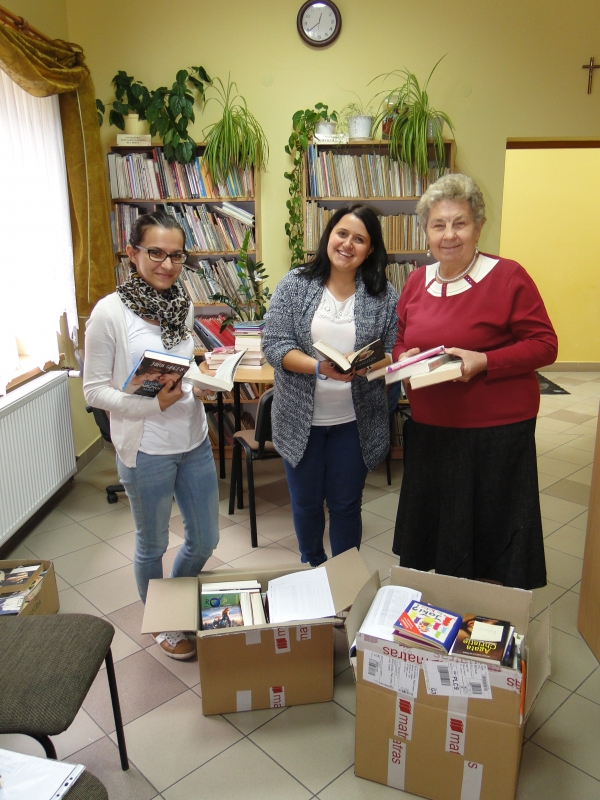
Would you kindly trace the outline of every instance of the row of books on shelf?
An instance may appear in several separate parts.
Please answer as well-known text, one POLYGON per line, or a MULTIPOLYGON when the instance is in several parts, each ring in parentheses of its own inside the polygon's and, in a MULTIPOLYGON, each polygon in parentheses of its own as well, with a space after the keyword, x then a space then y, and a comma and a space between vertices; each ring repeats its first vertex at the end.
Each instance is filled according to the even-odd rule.
MULTIPOLYGON (((247 232, 250 232, 248 249, 253 250, 255 246, 253 232, 254 216, 244 210, 230 204, 213 205, 211 210, 204 205, 192 206, 185 204, 176 206, 167 205, 164 210, 175 218, 184 230, 185 236, 185 247, 190 252, 235 252, 240 250, 247 232)), ((117 204, 111 215, 111 223, 114 251, 123 252, 130 240, 132 227, 139 216, 146 213, 147 209, 128 204, 117 204)))
POLYGON ((421 196, 428 186, 442 175, 449 172, 448 168, 440 170, 436 167, 431 167, 427 176, 423 177, 419 175, 415 167, 392 159, 387 155, 367 153, 361 155, 339 154, 329 150, 320 149, 314 145, 309 145, 307 153, 308 169, 308 192, 310 197, 349 197, 364 198, 387 197, 408 197, 421 196))
MULTIPOLYGON (((382 230, 384 243, 386 248, 389 252, 412 252, 427 249, 427 241, 425 233, 421 228, 416 214, 400 214, 396 215, 378 215, 382 230)), ((306 249, 313 252, 317 249, 320 239, 329 221, 337 209, 327 209, 317 202, 308 200, 306 204, 306 223, 305 227, 306 249)))
POLYGON ((34 599, 40 590, 42 582, 46 573, 41 563, 36 565, 29 565, 17 566, 10 569, 0 569, 0 615, 18 615, 34 599))
POLYGON ((386 270, 388 279, 400 294, 402 291, 411 272, 418 268, 416 260, 411 262, 407 261, 388 263, 386 270))
MULTIPOLYGON (((260 397, 262 391, 259 385, 251 382, 238 383, 240 394, 241 402, 254 400, 260 397)), ((222 397, 225 403, 233 403, 233 392, 222 391, 222 397)), ((207 394, 205 398, 207 402, 217 402, 217 393, 212 394, 207 394)))
POLYGON ((373 636, 408 647, 418 647, 463 659, 494 663, 498 666, 520 669, 523 635, 516 632, 511 622, 472 613, 459 614, 424 601, 420 591, 397 585, 388 585, 380 589, 360 629, 361 633, 373 636))
POLYGON ((235 343, 235 338, 231 325, 227 325, 222 331, 221 328, 227 318, 225 314, 219 314, 214 316, 201 316, 195 318, 194 323, 194 329, 200 339, 204 344, 207 350, 211 350, 222 347, 234 347, 235 343))
POLYGON ((134 152, 123 156, 118 153, 108 153, 108 162, 111 197, 115 199, 143 199, 147 200, 172 199, 235 198, 253 198, 255 193, 253 173, 251 169, 232 168, 223 182, 212 180, 202 157, 198 157, 193 161, 184 165, 177 163, 169 164, 164 156, 162 148, 152 148, 152 153, 142 152, 134 152))
MULTIPOLYGON (((223 428, 225 445, 229 446, 233 445, 233 439, 236 428, 234 415, 231 410, 225 409, 223 412, 223 428)), ((219 435, 218 431, 219 419, 219 411, 207 411, 206 415, 208 427, 208 433, 212 446, 217 447, 219 443, 219 435)), ((240 421, 242 430, 253 430, 255 426, 255 420, 249 412, 245 411, 241 414, 240 421)))

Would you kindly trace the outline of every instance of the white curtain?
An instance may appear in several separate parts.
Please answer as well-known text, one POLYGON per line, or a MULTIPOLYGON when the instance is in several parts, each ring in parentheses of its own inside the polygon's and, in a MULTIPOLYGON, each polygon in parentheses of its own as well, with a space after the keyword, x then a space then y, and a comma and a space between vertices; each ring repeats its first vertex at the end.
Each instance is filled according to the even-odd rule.
POLYGON ((0 70, 0 395, 5 392, 6 384, 14 378, 19 366, 19 356, 29 356, 28 365, 42 367, 48 361, 59 362, 57 337, 61 316, 66 313, 69 336, 76 337, 77 320, 68 191, 58 96, 39 98, 29 95, 0 70))

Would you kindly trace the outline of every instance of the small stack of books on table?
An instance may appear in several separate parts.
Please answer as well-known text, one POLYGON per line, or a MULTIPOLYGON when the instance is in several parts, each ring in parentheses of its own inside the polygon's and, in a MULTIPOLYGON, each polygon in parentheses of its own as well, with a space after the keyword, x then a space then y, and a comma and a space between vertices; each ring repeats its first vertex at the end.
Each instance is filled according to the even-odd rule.
POLYGON ((235 352, 246 351, 242 359, 241 366, 250 368, 259 369, 267 362, 262 348, 265 325, 265 320, 258 320, 256 321, 245 321, 234 323, 235 348, 235 352))

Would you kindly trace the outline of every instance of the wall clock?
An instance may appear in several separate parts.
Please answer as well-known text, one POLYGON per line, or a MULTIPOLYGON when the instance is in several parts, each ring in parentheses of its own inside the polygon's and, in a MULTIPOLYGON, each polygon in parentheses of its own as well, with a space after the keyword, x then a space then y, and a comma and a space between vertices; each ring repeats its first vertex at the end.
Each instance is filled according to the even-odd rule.
POLYGON ((313 47, 323 47, 332 43, 340 34, 342 22, 341 15, 336 5, 330 0, 321 0, 317 2, 309 0, 303 4, 298 13, 297 20, 297 26, 299 34, 306 43, 313 47))

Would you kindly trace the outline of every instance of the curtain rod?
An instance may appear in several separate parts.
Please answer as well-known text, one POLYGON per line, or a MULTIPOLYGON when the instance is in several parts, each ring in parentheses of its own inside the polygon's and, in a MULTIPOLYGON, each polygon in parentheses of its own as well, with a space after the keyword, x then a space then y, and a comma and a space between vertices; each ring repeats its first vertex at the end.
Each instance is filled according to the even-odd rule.
POLYGON ((29 24, 24 18, 14 14, 2 6, 0 6, 0 22, 13 29, 32 38, 48 42, 52 40, 47 36, 31 26, 29 24))

